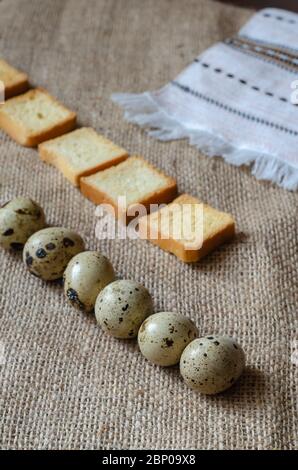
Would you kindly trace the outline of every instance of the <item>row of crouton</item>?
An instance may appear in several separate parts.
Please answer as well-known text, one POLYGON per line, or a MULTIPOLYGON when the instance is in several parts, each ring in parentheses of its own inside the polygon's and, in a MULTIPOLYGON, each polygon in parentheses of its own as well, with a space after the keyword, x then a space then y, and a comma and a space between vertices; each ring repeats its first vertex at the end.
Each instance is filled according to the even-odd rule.
POLYGON ((0 128, 21 145, 31 147, 38 147, 40 158, 44 161, 57 167, 72 184, 79 187, 82 193, 96 204, 109 204, 117 216, 124 211, 126 222, 129 220, 128 209, 138 205, 144 206, 148 215, 139 219, 139 227, 143 238, 147 238, 165 250, 173 253, 184 262, 195 262, 224 242, 233 237, 235 232, 235 224, 232 215, 217 210, 186 194, 177 197, 177 185, 176 181, 148 163, 145 159, 139 156, 129 156, 128 152, 92 129, 83 127, 76 129, 76 113, 69 110, 41 88, 29 89, 28 77, 0 59, 0 80, 4 85, 5 97, 9 98, 0 107, 0 128), (177 211, 183 207, 195 208, 200 205, 202 209, 199 227, 196 219, 198 212, 194 210, 184 211, 182 224, 187 233, 201 230, 202 234, 196 244, 190 244, 188 238, 175 229, 177 211), (150 213, 150 204, 169 204, 157 211, 150 213), (125 207, 119 207, 119 197, 125 200, 125 207))

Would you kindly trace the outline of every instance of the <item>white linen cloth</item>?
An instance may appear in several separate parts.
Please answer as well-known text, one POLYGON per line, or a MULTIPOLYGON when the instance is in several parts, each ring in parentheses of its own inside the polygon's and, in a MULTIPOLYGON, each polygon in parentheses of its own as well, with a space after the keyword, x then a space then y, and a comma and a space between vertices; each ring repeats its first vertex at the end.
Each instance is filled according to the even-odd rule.
POLYGON ((191 144, 196 146, 204 153, 210 156, 220 155, 233 165, 252 164, 252 172, 257 178, 270 180, 289 190, 297 190, 298 184, 298 15, 284 10, 268 8, 257 12, 245 25, 236 36, 216 44, 197 57, 176 79, 157 91, 134 94, 114 94, 111 98, 125 109, 125 119, 151 129, 149 134, 161 140, 188 138, 191 144))

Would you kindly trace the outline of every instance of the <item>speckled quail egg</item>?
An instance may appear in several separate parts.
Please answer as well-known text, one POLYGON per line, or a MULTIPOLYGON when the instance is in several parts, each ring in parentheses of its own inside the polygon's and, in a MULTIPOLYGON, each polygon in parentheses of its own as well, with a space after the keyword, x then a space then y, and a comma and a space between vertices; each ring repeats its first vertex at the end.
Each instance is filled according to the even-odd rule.
POLYGON ((115 280, 115 274, 112 265, 108 259, 97 251, 85 251, 74 256, 69 263, 63 275, 64 283, 64 291, 70 302, 76 307, 82 310, 89 312, 93 310, 97 296, 104 287, 115 280))
POLYGON ((35 202, 29 198, 22 197, 18 197, 3 205, 0 209, 0 245, 6 249, 12 249, 15 251, 21 251, 23 248, 25 243, 32 234, 46 226, 45 216, 42 208, 35 202))
POLYGON ((95 314, 98 322, 104 331, 117 338, 132 338, 137 336, 138 330, 144 319, 153 313, 153 304, 151 296, 145 287, 131 280, 117 280, 105 287, 101 292, 97 298, 95 306, 95 314))
POLYGON ((180 314, 172 312, 160 312, 152 315, 143 322, 138 334, 138 343, 142 354, 151 362, 157 365, 164 366, 170 366, 178 363, 181 355, 184 349, 192 340, 198 336, 198 330, 194 323, 186 317, 180 314))
POLYGON ((245 366, 245 356, 242 349, 233 338, 226 336, 215 336, 212 335, 192 341, 185 349, 180 360, 180 371, 185 382, 192 388, 204 394, 215 394, 223 391, 229 388, 239 377, 243 371, 245 366))
POLYGON ((50 227, 39 231, 32 235, 27 241, 24 247, 23 254, 23 260, 30 272, 44 280, 53 280, 61 278, 66 267, 71 258, 84 250, 84 243, 81 237, 76 233, 66 228, 54 227, 50 227))

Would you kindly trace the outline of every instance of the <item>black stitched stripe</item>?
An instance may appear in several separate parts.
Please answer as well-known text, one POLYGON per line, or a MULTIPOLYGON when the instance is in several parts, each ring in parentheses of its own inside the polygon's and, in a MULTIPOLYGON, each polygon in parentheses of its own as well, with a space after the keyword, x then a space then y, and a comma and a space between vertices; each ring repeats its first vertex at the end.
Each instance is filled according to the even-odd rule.
MULTIPOLYGON (((236 79, 240 84, 245 85, 249 87, 253 90, 262 93, 267 96, 270 97, 275 97, 279 99, 281 101, 286 103, 288 102, 287 98, 283 97, 277 96, 271 91, 266 90, 262 90, 257 86, 249 84, 247 80, 242 78, 237 78, 234 74, 225 72, 222 68, 214 67, 216 68, 213 67, 209 64, 205 62, 203 64, 197 57, 193 62, 198 63, 204 66, 205 69, 207 67, 217 73, 221 73, 225 74, 227 78, 232 79, 236 79)), ((296 106, 295 104, 292 105, 296 106)))
POLYGON ((197 98, 211 104, 232 114, 236 115, 252 122, 257 122, 255 123, 261 124, 265 126, 270 127, 293 136, 298 136, 298 131, 294 130, 270 121, 260 118, 249 113, 246 113, 239 110, 207 96, 194 90, 189 87, 182 84, 176 81, 172 81, 171 84, 184 92, 196 97, 197 98))
POLYGON ((291 18, 287 18, 283 16, 278 14, 278 15, 267 12, 264 12, 262 16, 265 18, 272 18, 279 21, 284 21, 289 24, 295 24, 298 22, 295 19, 291 18))

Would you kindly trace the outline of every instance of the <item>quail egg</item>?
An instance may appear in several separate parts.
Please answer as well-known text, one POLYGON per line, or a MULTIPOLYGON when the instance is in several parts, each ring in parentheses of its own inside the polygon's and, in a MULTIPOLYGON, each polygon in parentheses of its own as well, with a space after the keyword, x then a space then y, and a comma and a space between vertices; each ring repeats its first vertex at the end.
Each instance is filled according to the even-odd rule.
POLYGON ((44 280, 52 280, 61 278, 68 263, 73 256, 84 250, 84 243, 81 237, 76 233, 66 228, 54 227, 50 227, 39 231, 32 235, 27 241, 24 247, 23 254, 23 260, 30 272, 44 280))
POLYGON ((206 394, 215 394, 223 391, 229 388, 239 377, 243 371, 245 366, 245 356, 242 349, 233 338, 225 336, 211 336, 200 338, 193 341, 185 348, 180 360, 180 371, 183 378, 187 385, 200 392, 206 394))
POLYGON ((115 280, 115 274, 112 265, 108 259, 97 251, 85 251, 74 256, 69 263, 63 275, 64 283, 64 290, 65 294, 73 305, 78 308, 89 312, 93 310, 97 296, 104 287, 115 280))
POLYGON ((104 331, 117 338, 132 338, 137 336, 138 330, 145 318, 153 313, 153 304, 152 299, 147 289, 136 282, 129 280, 117 280, 105 287, 101 292, 97 298, 95 306, 95 313, 97 321, 104 331))
POLYGON ((6 249, 12 249, 15 251, 21 251, 23 248, 27 240, 32 234, 46 226, 45 217, 43 210, 38 204, 29 198, 22 197, 18 197, 3 205, 0 209, 0 246, 6 249))
POLYGON ((171 312, 160 312, 152 315, 143 322, 138 334, 138 343, 142 354, 151 362, 157 365, 164 366, 170 366, 178 363, 181 355, 184 349, 192 340, 198 336, 198 332, 197 328, 193 322, 183 315, 171 312))

